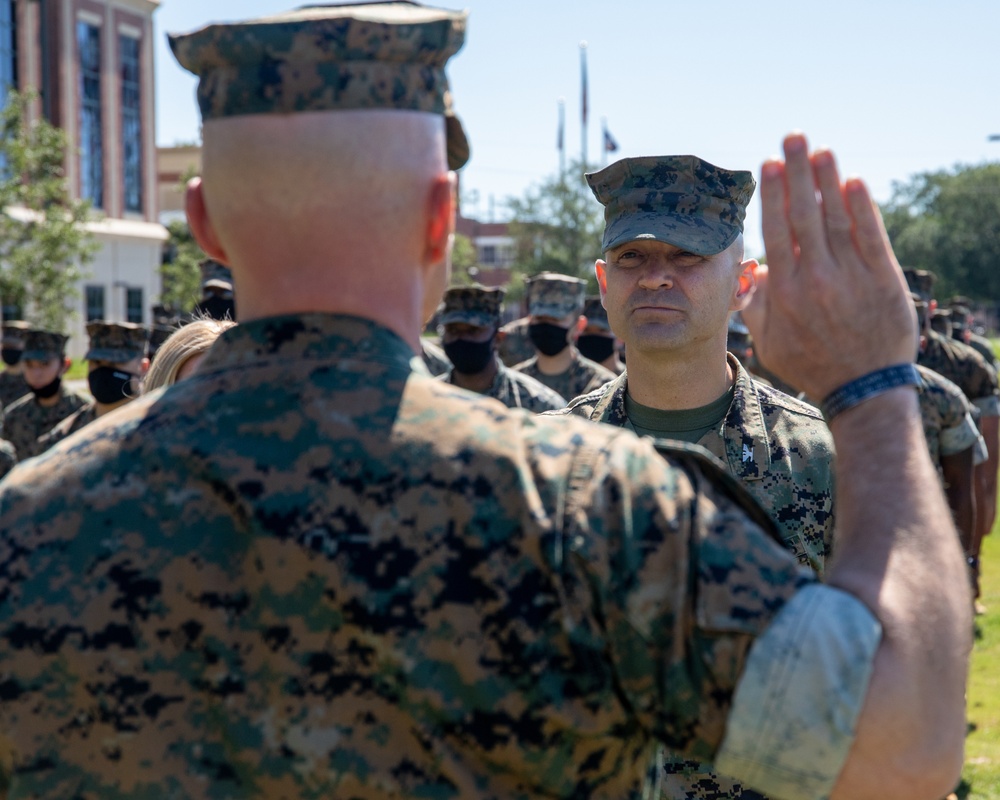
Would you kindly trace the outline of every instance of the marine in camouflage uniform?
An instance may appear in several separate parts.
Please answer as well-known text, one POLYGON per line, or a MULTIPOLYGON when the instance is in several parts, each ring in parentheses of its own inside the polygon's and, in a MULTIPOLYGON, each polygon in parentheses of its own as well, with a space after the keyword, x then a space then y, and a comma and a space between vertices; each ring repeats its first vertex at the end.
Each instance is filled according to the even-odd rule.
POLYGON ((93 400, 38 438, 37 453, 43 452, 57 442, 71 435, 100 417, 133 400, 140 392, 139 381, 148 368, 149 362, 146 357, 148 333, 142 326, 131 323, 92 321, 87 324, 90 345, 84 357, 89 363, 88 381, 93 400))
POLYGON ((529 333, 538 353, 529 359, 516 365, 514 369, 544 384, 563 397, 570 398, 592 391, 613 379, 615 374, 601 365, 582 356, 573 342, 582 328, 580 322, 585 300, 585 282, 577 278, 554 273, 542 273, 530 279, 529 307, 530 317, 529 333), (551 363, 563 368, 553 373, 551 363), (543 334, 548 334, 545 341, 538 337, 543 334))
MULTIPOLYGON (((822 574, 825 561, 832 551, 834 522, 832 461, 833 457, 831 437, 820 413, 817 409, 753 379, 731 353, 729 363, 736 376, 732 401, 721 428, 708 433, 696 442, 722 461, 777 524, 783 542, 799 561, 822 574)), ((627 371, 597 392, 575 398, 559 415, 574 415, 636 431, 625 410, 628 376, 627 371)))
MULTIPOLYGON (((38 439, 58 423, 88 403, 86 396, 68 387, 60 381, 54 395, 43 400, 38 399, 33 392, 21 398, 4 411, 2 436, 14 446, 19 462, 38 454, 38 439)), ((61 334, 39 330, 30 330, 25 335, 24 361, 50 361, 63 358, 67 337, 61 334)), ((60 376, 66 368, 60 367, 60 376)))
MULTIPOLYGON (((644 433, 667 428, 670 436, 694 441, 720 459, 776 523, 784 545, 799 561, 821 574, 832 548, 834 517, 832 437, 819 411, 752 378, 736 357, 725 352, 731 316, 715 294, 736 295, 746 262, 732 251, 742 233, 745 211, 756 185, 750 172, 722 169, 694 156, 655 156, 624 159, 586 177, 597 199, 605 208, 605 229, 601 247, 607 260, 596 264, 598 282, 612 328, 629 350, 634 385, 657 397, 653 389, 677 360, 702 359, 705 375, 731 376, 729 384, 714 380, 709 391, 723 393, 706 407, 690 398, 701 386, 690 386, 685 393, 641 407, 631 398, 628 370, 600 390, 574 399, 564 412, 644 433), (674 297, 678 271, 700 270, 706 276, 722 275, 712 294, 687 293, 683 302, 674 297), (637 307, 682 307, 685 311, 683 324, 657 317, 654 327, 637 307), (713 323, 718 325, 713 348, 689 341, 684 325, 709 332, 713 323), (675 263, 674 258, 693 260, 697 253, 697 264, 675 263), (682 433, 679 424, 693 428, 682 433)), ((659 755, 663 798, 755 798, 761 796, 708 764, 668 752, 659 755)))
POLYGON ((4 321, 2 328, 2 346, 3 360, 7 367, 0 375, 0 408, 6 408, 25 395, 30 393, 30 389, 25 382, 20 362, 24 346, 24 335, 30 328, 30 324, 22 320, 4 321))
POLYGON ((599 364, 619 376, 626 367, 619 357, 617 338, 611 330, 606 311, 599 296, 586 297, 583 313, 587 323, 576 343, 582 355, 599 364))
MULTIPOLYGON (((446 274, 454 183, 443 169, 445 148, 455 169, 468 157, 467 141, 452 113, 443 63, 462 45, 465 14, 391 3, 308 8, 248 24, 219 24, 171 41, 180 62, 200 75, 207 177, 227 164, 265 189, 276 188, 288 173, 261 176, 247 151, 257 147, 319 169, 303 192, 323 188, 345 202, 363 192, 370 205, 332 220, 316 209, 307 245, 327 254, 339 280, 413 301, 399 332, 356 314, 334 313, 340 297, 319 295, 332 310, 282 316, 268 306, 267 277, 284 268, 311 280, 318 267, 277 263, 253 250, 239 263, 261 316, 224 332, 193 377, 129 405, 14 471, 0 487, 0 759, 0 787, 7 796, 447 798, 456 799, 634 797, 656 743, 735 765, 791 796, 826 795, 848 760, 881 637, 879 622, 858 597, 820 584, 774 541, 771 523, 732 480, 694 447, 664 449, 608 426, 530 416, 429 377, 414 354, 425 301, 419 267, 435 280, 446 274), (373 267, 396 243, 365 239, 380 257, 356 273, 360 252, 339 253, 333 243, 362 221, 376 229, 400 216, 395 180, 425 199, 409 263, 373 267), (352 146, 361 157, 435 158, 416 179, 393 164, 337 161, 352 146), (385 154, 372 137, 404 137, 409 150, 385 154), (323 112, 374 107, 422 113, 341 115, 323 112), (758 717, 778 692, 783 701, 762 732, 758 717), (305 135, 285 119, 297 110, 311 112, 305 135), (796 768, 801 748, 816 755, 806 772, 796 768), (786 682, 805 671, 808 689, 786 682)), ((188 188, 193 232, 212 251, 204 188, 188 188)), ((937 545, 922 517, 912 532, 918 543, 937 545)), ((294 209, 267 234, 289 235, 294 209)), ((889 403, 912 420, 913 406, 889 403)), ((934 585, 920 596, 943 599, 934 585)))
POLYGON ((994 371, 1000 372, 1000 362, 997 358, 991 342, 987 339, 974 333, 971 325, 972 313, 968 305, 963 302, 959 302, 959 298, 953 298, 949 303, 952 312, 951 323, 951 334, 953 338, 966 344, 974 349, 993 367, 994 371))
POLYGON ((442 340, 445 352, 453 366, 442 378, 455 385, 494 398, 511 408, 521 408, 534 413, 562 408, 566 402, 563 397, 529 376, 509 369, 500 360, 496 351, 496 339, 502 313, 503 289, 475 286, 451 287, 445 293, 439 313, 442 340))

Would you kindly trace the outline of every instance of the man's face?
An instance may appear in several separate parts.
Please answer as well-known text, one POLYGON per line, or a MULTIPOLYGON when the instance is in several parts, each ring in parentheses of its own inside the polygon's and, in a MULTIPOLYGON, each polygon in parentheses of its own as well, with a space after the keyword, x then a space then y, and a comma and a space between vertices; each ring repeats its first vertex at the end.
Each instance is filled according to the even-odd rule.
POLYGON ((31 388, 40 389, 50 384, 66 370, 66 365, 63 358, 55 357, 47 360, 28 359, 23 361, 24 367, 23 373, 25 381, 31 388))
POLYGON ((611 328, 625 343, 630 352, 677 351, 716 339, 725 340, 729 313, 743 308, 753 294, 755 261, 741 261, 742 244, 736 243, 721 253, 710 256, 699 256, 672 245, 652 240, 638 240, 618 246, 606 253, 606 261, 597 261, 596 270, 603 303, 607 311, 611 328))

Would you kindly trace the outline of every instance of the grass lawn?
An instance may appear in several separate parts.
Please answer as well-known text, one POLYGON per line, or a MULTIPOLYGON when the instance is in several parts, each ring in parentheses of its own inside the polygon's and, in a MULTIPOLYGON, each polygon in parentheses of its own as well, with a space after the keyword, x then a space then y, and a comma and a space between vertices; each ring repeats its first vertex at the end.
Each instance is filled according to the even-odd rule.
POLYGON ((966 743, 966 758, 962 784, 957 793, 959 797, 974 800, 1000 800, 1000 521, 984 541, 982 557, 982 601, 987 607, 987 614, 976 618, 976 639, 973 653, 968 694, 968 711, 969 733, 966 743))

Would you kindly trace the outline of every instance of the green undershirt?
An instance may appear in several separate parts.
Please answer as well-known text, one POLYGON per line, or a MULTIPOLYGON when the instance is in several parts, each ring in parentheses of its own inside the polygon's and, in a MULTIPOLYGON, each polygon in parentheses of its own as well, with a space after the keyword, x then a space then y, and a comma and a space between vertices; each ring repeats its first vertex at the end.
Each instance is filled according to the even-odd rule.
POLYGON ((652 437, 672 439, 690 443, 698 443, 706 433, 718 430, 726 416, 734 398, 735 386, 733 386, 717 400, 701 408, 669 411, 657 409, 637 403, 626 390, 625 401, 626 415, 638 434, 652 437))

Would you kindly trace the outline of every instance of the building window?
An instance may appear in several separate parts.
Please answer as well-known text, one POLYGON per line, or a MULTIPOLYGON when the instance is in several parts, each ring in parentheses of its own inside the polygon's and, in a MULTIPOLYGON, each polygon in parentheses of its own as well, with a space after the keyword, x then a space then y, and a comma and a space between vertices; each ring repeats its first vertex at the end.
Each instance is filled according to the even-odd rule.
POLYGON ((143 288, 126 288, 126 311, 127 321, 131 323, 143 324, 143 288))
POLYGON ((495 264, 497 259, 496 246, 494 245, 485 245, 481 247, 479 262, 484 265, 490 266, 495 264))
POLYGON ((85 287, 86 303, 86 318, 87 322, 105 319, 105 287, 100 285, 89 285, 85 287))
POLYGON ((16 6, 14 0, 0 0, 0 108, 6 105, 8 94, 11 89, 16 89, 18 85, 17 66, 17 49, 16 6))
POLYGON ((101 48, 99 28, 80 20, 77 24, 77 40, 79 52, 81 81, 80 86, 81 109, 80 118, 80 151, 81 197, 92 202, 96 208, 104 208, 103 185, 104 181, 101 85, 101 48))
POLYGON ((119 36, 121 87, 124 203, 125 211, 142 212, 142 141, 140 91, 140 41, 128 36, 119 36))

